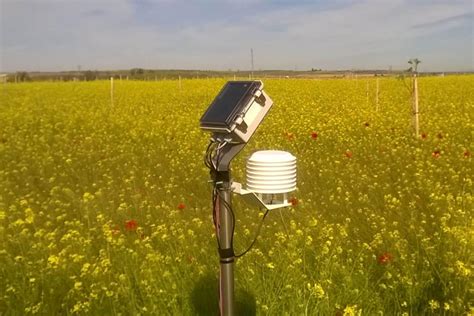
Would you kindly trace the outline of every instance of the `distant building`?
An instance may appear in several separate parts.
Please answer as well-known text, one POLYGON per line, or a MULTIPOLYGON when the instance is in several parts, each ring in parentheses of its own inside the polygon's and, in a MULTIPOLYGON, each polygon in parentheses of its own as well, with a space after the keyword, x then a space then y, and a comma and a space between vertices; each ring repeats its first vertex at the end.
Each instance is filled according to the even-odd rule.
POLYGON ((8 75, 6 74, 0 74, 0 83, 6 83, 8 78, 8 75))

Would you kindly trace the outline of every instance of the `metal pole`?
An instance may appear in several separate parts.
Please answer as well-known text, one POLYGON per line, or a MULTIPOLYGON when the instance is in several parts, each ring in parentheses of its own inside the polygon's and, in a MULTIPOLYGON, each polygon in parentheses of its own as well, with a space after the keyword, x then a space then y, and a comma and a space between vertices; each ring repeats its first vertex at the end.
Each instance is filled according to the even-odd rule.
POLYGON ((219 304, 220 314, 222 316, 230 316, 234 315, 234 260, 232 244, 232 231, 233 221, 231 212, 228 208, 231 204, 231 200, 230 181, 225 181, 219 191, 218 216, 219 237, 221 250, 230 249, 231 256, 220 254, 219 294, 220 298, 219 304))
POLYGON ((235 256, 232 243, 233 225, 233 218, 231 208, 231 181, 230 162, 244 147, 245 143, 229 144, 223 147, 220 152, 219 159, 215 158, 215 162, 218 169, 210 173, 218 190, 218 197, 216 206, 217 227, 220 247, 219 248, 220 265, 219 282, 219 310, 221 316, 234 316, 234 264, 235 256))

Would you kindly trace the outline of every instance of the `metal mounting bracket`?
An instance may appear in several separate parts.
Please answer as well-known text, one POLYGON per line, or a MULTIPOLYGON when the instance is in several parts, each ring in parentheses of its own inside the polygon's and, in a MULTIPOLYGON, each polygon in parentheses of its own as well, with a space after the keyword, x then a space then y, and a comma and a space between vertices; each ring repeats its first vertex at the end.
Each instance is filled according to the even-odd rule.
POLYGON ((232 182, 231 187, 232 192, 242 196, 248 203, 256 205, 259 207, 262 207, 268 210, 273 210, 288 207, 292 205, 287 199, 280 203, 268 204, 263 201, 261 195, 243 188, 241 183, 236 182, 232 182))

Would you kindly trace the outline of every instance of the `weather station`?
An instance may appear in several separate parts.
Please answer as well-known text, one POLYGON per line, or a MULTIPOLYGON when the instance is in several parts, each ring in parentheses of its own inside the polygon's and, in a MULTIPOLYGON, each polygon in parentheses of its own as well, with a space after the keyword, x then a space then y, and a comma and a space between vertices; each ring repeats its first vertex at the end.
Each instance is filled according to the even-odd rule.
POLYGON ((233 272, 235 259, 245 255, 252 247, 260 231, 263 221, 271 210, 287 207, 291 205, 288 200, 288 194, 296 189, 296 158, 288 152, 272 150, 257 151, 252 154, 247 161, 246 170, 246 188, 240 183, 234 181, 231 177, 230 163, 246 145, 273 105, 271 98, 263 90, 263 81, 228 81, 200 119, 200 128, 212 134, 205 156, 205 164, 210 170, 212 188, 212 201, 213 219, 216 233, 220 262, 219 285, 219 307, 220 315, 234 315, 234 276, 233 272), (247 249, 240 254, 234 254, 233 240, 236 220, 232 206, 231 197, 232 193, 243 196, 247 200, 266 210, 256 232, 256 237, 247 249))

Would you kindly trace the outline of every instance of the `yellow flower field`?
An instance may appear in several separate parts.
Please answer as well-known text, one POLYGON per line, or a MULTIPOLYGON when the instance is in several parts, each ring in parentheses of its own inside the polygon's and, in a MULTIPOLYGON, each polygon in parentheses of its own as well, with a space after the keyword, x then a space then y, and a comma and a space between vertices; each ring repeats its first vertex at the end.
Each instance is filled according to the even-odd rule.
MULTIPOLYGON (((142 82, 116 80, 113 106, 110 99, 110 83, 105 81, 89 82, 4 84, 0 89, 0 315, 65 315, 74 314, 111 315, 210 315, 217 313, 217 285, 218 257, 212 221, 210 177, 202 159, 210 136, 199 129, 199 118, 226 81, 222 79, 182 80, 181 90, 177 81, 142 82)), ((375 102, 375 79, 348 79, 318 80, 268 79, 263 82, 275 104, 258 131, 233 164, 233 177, 243 183, 246 158, 256 149, 279 149, 289 151, 298 158, 298 189, 293 196, 293 207, 269 213, 254 249, 236 262, 236 297, 240 314, 283 315, 470 315, 474 314, 473 197, 474 76, 420 77, 420 138, 414 137, 408 80, 381 78, 378 111, 375 102)), ((235 238, 236 252, 243 251, 252 240, 263 212, 234 197, 237 224, 235 238)))

